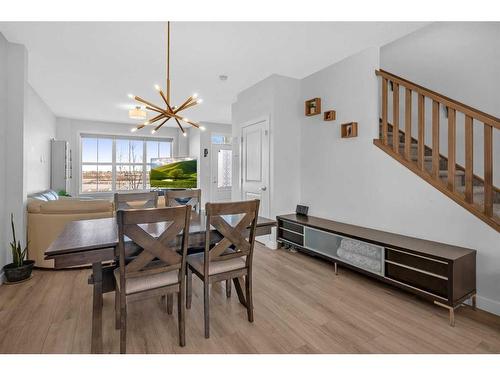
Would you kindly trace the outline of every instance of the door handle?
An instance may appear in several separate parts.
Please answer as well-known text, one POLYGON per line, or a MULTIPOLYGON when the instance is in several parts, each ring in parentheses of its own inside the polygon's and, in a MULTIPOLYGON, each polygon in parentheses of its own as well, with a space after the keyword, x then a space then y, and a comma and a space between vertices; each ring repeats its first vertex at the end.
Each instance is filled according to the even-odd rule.
POLYGON ((266 188, 268 187, 264 186, 260 188, 261 191, 265 191, 268 189, 266 188))

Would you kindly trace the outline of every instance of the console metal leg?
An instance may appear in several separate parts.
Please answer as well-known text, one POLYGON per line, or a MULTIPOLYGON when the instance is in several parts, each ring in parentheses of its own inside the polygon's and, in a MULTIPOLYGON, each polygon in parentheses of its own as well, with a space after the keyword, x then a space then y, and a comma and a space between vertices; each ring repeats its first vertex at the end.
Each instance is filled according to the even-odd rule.
POLYGON ((338 266, 336 262, 334 264, 334 269, 335 275, 338 275, 338 266))
POLYGON ((450 326, 454 327, 455 325, 455 311, 454 307, 449 306, 437 301, 434 301, 434 305, 435 304, 441 307, 445 308, 449 310, 449 322, 450 326))
POLYGON ((476 310, 476 308, 477 304, 476 306, 477 301, 476 294, 475 294, 471 297, 472 309, 475 310, 476 310))

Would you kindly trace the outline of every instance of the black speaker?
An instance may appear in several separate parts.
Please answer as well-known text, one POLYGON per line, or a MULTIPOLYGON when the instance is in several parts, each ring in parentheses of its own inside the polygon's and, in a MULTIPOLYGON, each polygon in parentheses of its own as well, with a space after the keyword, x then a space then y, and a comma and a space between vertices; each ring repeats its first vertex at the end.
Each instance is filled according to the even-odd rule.
POLYGON ((307 216, 309 207, 307 206, 301 205, 297 205, 296 208, 296 214, 301 215, 307 216))

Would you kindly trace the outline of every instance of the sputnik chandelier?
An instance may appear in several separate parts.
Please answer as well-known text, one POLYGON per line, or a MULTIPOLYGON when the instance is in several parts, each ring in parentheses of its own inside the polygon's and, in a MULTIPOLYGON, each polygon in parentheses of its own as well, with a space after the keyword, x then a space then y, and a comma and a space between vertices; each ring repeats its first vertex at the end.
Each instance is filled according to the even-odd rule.
POLYGON ((154 87, 159 93, 165 105, 156 105, 140 97, 129 94, 129 97, 144 105, 146 110, 154 112, 156 116, 137 126, 131 129, 132 133, 143 128, 148 125, 152 125, 160 121, 162 121, 150 132, 153 134, 157 132, 166 122, 173 118, 176 122, 183 135, 187 135, 181 121, 201 130, 205 130, 205 128, 197 123, 194 122, 185 117, 180 116, 180 112, 201 103, 202 99, 198 97, 196 93, 190 96, 179 106, 171 106, 170 83, 170 22, 167 23, 167 44, 166 67, 166 96, 159 84, 154 87))

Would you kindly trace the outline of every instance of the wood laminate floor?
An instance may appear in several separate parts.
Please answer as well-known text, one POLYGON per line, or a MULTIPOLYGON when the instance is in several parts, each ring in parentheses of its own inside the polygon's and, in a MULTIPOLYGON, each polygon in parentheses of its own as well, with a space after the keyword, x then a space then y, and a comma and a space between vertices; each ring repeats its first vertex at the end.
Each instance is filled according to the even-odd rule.
MULTIPOLYGON (((226 299, 223 283, 214 285, 211 290, 211 339, 205 339, 203 335, 203 299, 201 283, 194 276, 192 309, 187 311, 187 344, 185 348, 178 347, 175 303, 173 315, 166 315, 159 298, 132 303, 129 308, 128 325, 128 353, 500 353, 500 317, 463 307, 457 310, 455 327, 449 327, 447 311, 421 299, 346 269, 339 267, 339 275, 335 276, 332 264, 298 253, 290 253, 283 250, 273 251, 257 245, 254 259, 254 288, 255 322, 250 324, 246 318, 246 311, 238 302, 234 287, 232 299, 226 299)), ((0 285, 0 353, 90 353, 91 287, 87 283, 90 269, 63 271, 35 271, 32 279, 22 285, 0 285)), ((116 354, 119 350, 119 331, 114 330, 114 293, 107 293, 104 298, 103 334, 105 352, 116 354)))

